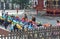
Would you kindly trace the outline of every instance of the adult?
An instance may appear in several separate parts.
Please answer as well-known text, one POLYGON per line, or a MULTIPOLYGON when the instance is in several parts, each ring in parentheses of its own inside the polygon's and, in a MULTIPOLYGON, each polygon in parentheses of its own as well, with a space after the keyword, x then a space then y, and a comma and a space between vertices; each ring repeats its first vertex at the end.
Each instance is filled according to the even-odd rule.
POLYGON ((6 12, 5 17, 6 17, 5 20, 6 22, 8 18, 8 12, 6 12))
POLYGON ((60 26, 60 21, 58 19, 57 22, 56 26, 60 26))

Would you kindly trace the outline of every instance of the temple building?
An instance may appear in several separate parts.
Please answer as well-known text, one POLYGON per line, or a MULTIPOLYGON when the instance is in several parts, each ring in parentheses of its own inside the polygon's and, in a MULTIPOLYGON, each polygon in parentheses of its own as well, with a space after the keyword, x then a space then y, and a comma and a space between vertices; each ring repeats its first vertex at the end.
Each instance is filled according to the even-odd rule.
POLYGON ((12 1, 14 0, 0 0, 0 10, 3 9, 16 9, 17 5, 19 8, 19 5, 14 3, 13 5, 12 1))

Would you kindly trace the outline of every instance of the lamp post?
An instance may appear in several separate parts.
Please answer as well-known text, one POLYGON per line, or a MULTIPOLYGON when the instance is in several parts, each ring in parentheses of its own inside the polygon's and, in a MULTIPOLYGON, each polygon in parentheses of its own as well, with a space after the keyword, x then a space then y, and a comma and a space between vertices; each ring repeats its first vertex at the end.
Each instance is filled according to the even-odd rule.
POLYGON ((18 9, 19 11, 18 6, 18 5, 16 3, 16 15, 18 15, 18 9))

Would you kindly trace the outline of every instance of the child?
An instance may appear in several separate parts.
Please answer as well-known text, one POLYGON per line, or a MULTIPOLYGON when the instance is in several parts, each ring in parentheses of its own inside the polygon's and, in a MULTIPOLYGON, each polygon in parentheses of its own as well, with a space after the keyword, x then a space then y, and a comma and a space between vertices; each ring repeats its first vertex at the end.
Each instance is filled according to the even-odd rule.
POLYGON ((36 19, 33 15, 32 20, 33 21, 34 21, 35 23, 36 19))
POLYGON ((28 18, 26 13, 25 15, 24 13, 24 18, 28 19, 26 18, 28 18))
POLYGON ((22 21, 27 21, 28 19, 27 15, 25 13, 23 17, 22 16, 22 21))

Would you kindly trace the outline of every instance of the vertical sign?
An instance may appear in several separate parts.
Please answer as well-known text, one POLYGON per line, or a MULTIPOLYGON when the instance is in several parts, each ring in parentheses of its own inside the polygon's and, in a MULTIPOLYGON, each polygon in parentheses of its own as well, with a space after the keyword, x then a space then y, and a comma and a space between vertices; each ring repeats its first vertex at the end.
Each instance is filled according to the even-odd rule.
POLYGON ((44 0, 38 0, 38 4, 37 8, 38 10, 42 10, 44 7, 44 0))
POLYGON ((33 0, 33 7, 37 7, 38 3, 38 0, 33 0))
POLYGON ((44 8, 44 0, 33 0, 33 6, 35 9, 40 11, 41 10, 44 8))

